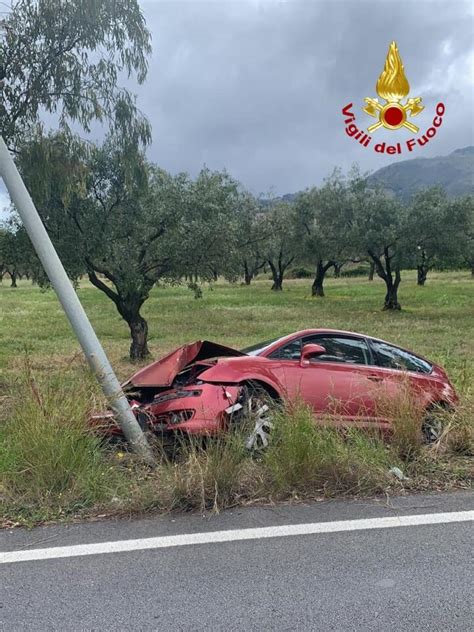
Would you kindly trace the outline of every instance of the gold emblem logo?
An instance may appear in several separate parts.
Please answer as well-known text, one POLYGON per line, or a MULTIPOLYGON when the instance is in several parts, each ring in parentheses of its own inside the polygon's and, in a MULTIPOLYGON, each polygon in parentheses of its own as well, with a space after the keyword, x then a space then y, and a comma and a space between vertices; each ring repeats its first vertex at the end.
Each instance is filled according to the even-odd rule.
POLYGON ((364 112, 373 117, 378 118, 378 122, 368 127, 367 132, 371 133, 382 127, 391 130, 396 130, 404 127, 417 134, 419 128, 407 120, 408 116, 414 117, 424 109, 421 97, 409 98, 405 104, 400 103, 409 93, 410 87, 404 71, 404 67, 395 41, 392 41, 386 59, 384 69, 378 79, 376 86, 376 92, 381 99, 385 100, 385 104, 379 103, 378 99, 369 97, 365 98, 366 107, 362 108, 364 112))

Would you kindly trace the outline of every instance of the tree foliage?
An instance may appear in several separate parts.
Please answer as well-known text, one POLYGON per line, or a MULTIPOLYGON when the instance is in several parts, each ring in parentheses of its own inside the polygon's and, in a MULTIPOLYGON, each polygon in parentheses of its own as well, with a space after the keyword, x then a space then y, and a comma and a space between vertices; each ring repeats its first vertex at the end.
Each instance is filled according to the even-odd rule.
POLYGON ((21 149, 18 160, 23 175, 51 238, 71 278, 76 279, 85 272, 92 283, 113 301, 118 311, 129 326, 132 338, 131 357, 135 359, 147 355, 147 323, 140 314, 140 310, 154 284, 160 279, 175 273, 177 252, 176 229, 180 222, 187 181, 185 174, 174 177, 148 164, 141 150, 131 151, 129 145, 124 146, 113 137, 108 138, 101 147, 90 145, 68 134, 58 133, 46 136, 38 135, 21 149))
POLYGON ((39 119, 40 112, 58 113, 61 125, 66 125, 68 120, 77 122, 89 132, 93 121, 108 121, 111 127, 133 143, 137 141, 147 142, 150 137, 149 125, 137 109, 134 97, 128 90, 117 85, 120 76, 135 76, 140 83, 145 79, 147 68, 147 56, 150 52, 150 36, 137 0, 14 0, 0 25, 0 133, 10 147, 15 147, 18 142, 39 119))
POLYGON ((347 184, 347 190, 351 200, 352 211, 350 222, 345 233, 347 242, 354 255, 362 259, 368 257, 369 261, 373 263, 376 274, 384 281, 386 288, 383 310, 400 310, 401 306, 398 299, 398 290, 401 280, 401 272, 406 254, 406 208, 394 198, 389 196, 380 188, 369 187, 367 178, 354 170, 347 184))
POLYGON ((233 258, 238 230, 237 213, 242 195, 238 183, 224 172, 213 172, 204 168, 194 181, 185 173, 174 176, 148 162, 140 149, 111 136, 101 147, 86 143, 68 133, 52 133, 46 136, 40 132, 21 148, 17 159, 23 175, 51 238, 71 278, 75 279, 86 273, 92 284, 112 300, 121 316, 128 324, 132 339, 130 353, 132 360, 148 356, 148 325, 140 311, 155 284, 161 281, 178 282, 184 275, 197 275, 200 279, 211 280, 217 272, 224 274, 233 258))
POLYGON ((233 278, 243 276, 245 285, 250 285, 252 280, 264 267, 267 261, 266 254, 266 246, 269 235, 269 227, 258 201, 249 192, 242 192, 239 207, 237 211, 237 231, 234 252, 234 271, 233 278))
POLYGON ((419 285, 424 285, 430 269, 456 266, 462 262, 462 257, 460 245, 464 240, 465 231, 468 223, 467 210, 467 205, 460 200, 449 200, 443 190, 439 186, 416 193, 408 211, 407 226, 408 246, 417 270, 417 281, 419 285))
POLYGON ((339 170, 335 170, 320 189, 315 187, 306 191, 298 196, 295 206, 297 235, 301 245, 302 252, 307 260, 311 262, 315 270, 315 275, 312 287, 312 296, 324 296, 324 282, 325 276, 329 269, 340 266, 345 260, 355 256, 348 235, 348 230, 352 222, 353 208, 349 187, 339 170))
POLYGON ((38 269, 39 263, 34 253, 25 230, 16 220, 16 218, 12 218, 11 220, 0 227, 0 279, 3 279, 5 273, 9 275, 11 282, 11 287, 16 288, 18 279, 20 279, 24 276, 33 277, 38 269))

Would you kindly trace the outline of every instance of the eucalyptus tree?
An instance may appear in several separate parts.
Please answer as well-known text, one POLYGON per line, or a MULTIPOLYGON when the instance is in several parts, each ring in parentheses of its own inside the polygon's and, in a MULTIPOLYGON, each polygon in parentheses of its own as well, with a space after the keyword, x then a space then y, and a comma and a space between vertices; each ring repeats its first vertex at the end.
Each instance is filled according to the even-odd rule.
POLYGON ((137 0, 12 0, 12 5, 0 25, 0 139, 3 173, 11 195, 18 206, 36 250, 42 253, 42 261, 56 289, 63 288, 61 299, 69 319, 73 323, 92 366, 94 357, 99 357, 104 370, 96 373, 105 393, 110 397, 119 422, 126 436, 148 462, 152 461, 151 453, 106 357, 83 311, 65 277, 53 248, 49 242, 7 151, 7 144, 13 151, 32 128, 38 124, 40 110, 58 114, 60 126, 67 129, 68 121, 76 121, 88 132, 93 120, 108 121, 108 125, 132 144, 145 143, 150 139, 149 125, 137 110, 134 98, 127 90, 118 88, 117 79, 119 72, 137 76, 138 81, 143 81, 146 74, 146 57, 150 51, 149 36, 137 0))
POLYGON ((67 121, 77 121, 87 132, 94 121, 107 121, 110 127, 130 140, 146 142, 150 139, 149 125, 137 108, 134 96, 126 89, 117 85, 119 75, 136 77, 139 83, 144 81, 147 71, 147 56, 151 53, 150 36, 137 0, 13 0, 9 11, 4 12, 0 25, 0 134, 13 150, 37 122, 42 112, 57 114, 61 125, 67 125, 67 121))

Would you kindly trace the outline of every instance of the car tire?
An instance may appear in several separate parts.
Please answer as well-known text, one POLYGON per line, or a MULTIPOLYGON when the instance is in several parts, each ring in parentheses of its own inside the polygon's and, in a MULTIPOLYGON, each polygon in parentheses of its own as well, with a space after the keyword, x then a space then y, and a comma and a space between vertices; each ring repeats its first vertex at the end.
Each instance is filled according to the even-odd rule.
POLYGON ((237 432, 242 434, 246 450, 253 453, 258 453, 267 448, 270 442, 270 436, 274 426, 273 418, 276 406, 276 402, 264 387, 254 382, 243 384, 235 404, 230 407, 230 426, 237 432))
POLYGON ((424 443, 429 445, 435 443, 439 440, 443 433, 446 417, 446 413, 449 412, 449 408, 441 403, 432 406, 427 410, 422 423, 422 434, 424 443))

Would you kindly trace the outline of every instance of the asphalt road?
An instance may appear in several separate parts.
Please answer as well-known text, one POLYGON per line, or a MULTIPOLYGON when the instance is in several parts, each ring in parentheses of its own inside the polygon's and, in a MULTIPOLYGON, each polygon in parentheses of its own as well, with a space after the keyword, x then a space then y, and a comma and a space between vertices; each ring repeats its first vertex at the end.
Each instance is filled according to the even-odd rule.
POLYGON ((174 536, 177 543, 183 534, 202 534, 211 541, 213 532, 228 531, 236 534, 234 541, 176 545, 148 549, 76 556, 75 549, 65 549, 66 558, 0 563, 0 630, 31 630, 268 630, 429 631, 471 630, 474 613, 472 559, 472 521, 378 528, 379 522, 372 521, 370 528, 340 531, 340 521, 414 515, 428 522, 433 514, 473 510, 474 494, 462 492, 454 494, 414 496, 382 501, 334 501, 303 505, 243 509, 209 517, 193 515, 158 517, 135 521, 118 521, 0 532, 0 551, 14 553, 47 548, 47 555, 57 547, 118 542, 133 540, 174 536), (335 532, 280 536, 282 526, 307 524, 334 523, 335 532), (269 537, 243 540, 241 530, 276 527, 269 537))

